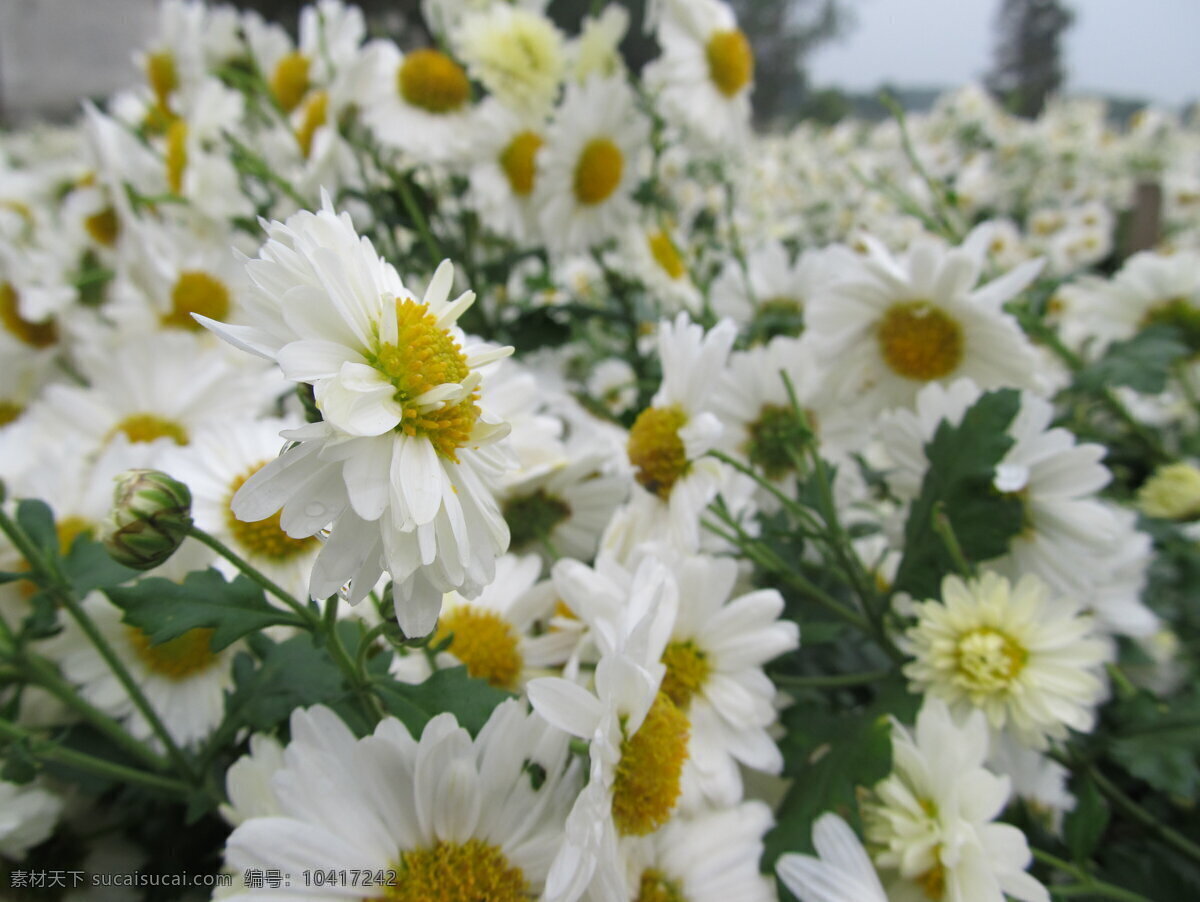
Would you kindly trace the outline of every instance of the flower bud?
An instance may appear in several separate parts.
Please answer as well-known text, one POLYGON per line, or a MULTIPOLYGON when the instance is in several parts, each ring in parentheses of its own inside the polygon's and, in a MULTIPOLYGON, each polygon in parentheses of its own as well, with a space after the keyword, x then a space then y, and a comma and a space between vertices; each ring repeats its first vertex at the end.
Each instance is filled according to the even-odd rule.
POLYGON ((188 487, 160 471, 141 469, 125 471, 117 477, 113 509, 101 525, 100 537, 111 557, 122 565, 139 570, 149 570, 166 561, 181 544, 192 524, 190 513, 191 495, 188 487))
POLYGON ((1176 520, 1191 520, 1200 517, 1200 469, 1188 462, 1176 462, 1159 468, 1143 485, 1137 494, 1137 507, 1147 516, 1176 520))

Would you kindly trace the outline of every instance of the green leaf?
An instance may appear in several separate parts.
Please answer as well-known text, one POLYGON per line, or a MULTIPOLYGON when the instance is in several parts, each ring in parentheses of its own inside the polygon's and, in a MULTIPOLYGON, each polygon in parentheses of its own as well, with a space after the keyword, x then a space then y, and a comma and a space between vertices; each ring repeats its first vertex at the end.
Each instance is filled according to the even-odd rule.
POLYGON ((70 581, 77 594, 81 596, 94 589, 105 589, 123 584, 140 575, 142 571, 137 571, 118 564, 108 553, 102 544, 86 535, 79 535, 63 560, 63 573, 70 581))
POLYGON ((495 707, 507 699, 514 697, 511 693, 495 688, 485 681, 469 677, 464 666, 436 671, 421 684, 408 684, 393 680, 381 681, 377 688, 387 711, 402 720, 414 736, 419 736, 429 719, 443 712, 453 713, 459 724, 475 735, 487 721, 495 707))
POLYGON ((1064 839, 1074 859, 1082 864, 1092 857, 1107 827, 1110 817, 1109 806, 1092 779, 1085 774, 1077 779, 1073 788, 1077 806, 1065 818, 1063 826, 1064 839))
POLYGON ((1112 344, 1104 357, 1076 373, 1075 386, 1091 392, 1114 386, 1127 386, 1141 392, 1158 393, 1164 389, 1172 366, 1190 352, 1177 329, 1166 325, 1155 325, 1144 329, 1131 339, 1112 344))
POLYGON ((52 558, 58 555, 58 538, 53 515, 49 506, 42 501, 34 499, 23 499, 18 504, 16 516, 17 523, 37 548, 52 558))
POLYGON ((315 648, 308 634, 293 637, 281 643, 262 642, 266 647, 261 663, 256 664, 252 656, 242 653, 235 658, 233 670, 235 689, 227 700, 226 717, 257 731, 269 731, 286 722, 294 708, 321 704, 333 704, 346 694, 341 673, 326 654, 315 648))
POLYGON ((216 569, 189 573, 182 584, 159 578, 145 579, 128 588, 108 588, 106 595, 125 612, 124 622, 143 630, 153 644, 159 644, 175 638, 192 629, 204 627, 214 630, 210 645, 213 651, 220 651, 241 637, 274 625, 303 625, 295 616, 277 609, 267 603, 260 588, 243 575, 228 583, 216 569))
POLYGON ((1004 389, 983 394, 965 413, 959 427, 943 421, 925 449, 929 465, 919 497, 913 502, 905 528, 905 551, 894 583, 895 589, 909 592, 915 599, 938 598, 943 576, 956 570, 955 561, 934 528, 934 515, 939 509, 943 511, 967 561, 978 562, 1000 556, 1008 550, 1009 541, 1023 526, 1023 505, 1019 498, 996 492, 993 483, 995 469, 1015 441, 1006 431, 1020 408, 1020 394, 1014 389, 1004 389))
POLYGON ((1119 728, 1109 747, 1110 756, 1131 774, 1144 781, 1157 790, 1184 799, 1192 799, 1200 789, 1200 693, 1194 692, 1174 698, 1166 705, 1145 692, 1118 704, 1114 713, 1119 723, 1119 728))

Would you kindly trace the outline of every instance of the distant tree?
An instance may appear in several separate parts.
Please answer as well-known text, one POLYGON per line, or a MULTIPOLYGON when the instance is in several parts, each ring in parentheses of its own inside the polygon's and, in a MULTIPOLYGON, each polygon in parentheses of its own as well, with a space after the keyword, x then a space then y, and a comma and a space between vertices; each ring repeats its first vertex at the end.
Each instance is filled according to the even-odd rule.
POLYGON ((993 68, 986 81, 989 90, 1013 112, 1021 116, 1034 117, 1041 112, 1048 96, 1060 88, 1064 80, 1060 46, 1062 35, 1074 21, 1074 13, 1056 0, 1003 0, 997 18, 998 41, 993 68))

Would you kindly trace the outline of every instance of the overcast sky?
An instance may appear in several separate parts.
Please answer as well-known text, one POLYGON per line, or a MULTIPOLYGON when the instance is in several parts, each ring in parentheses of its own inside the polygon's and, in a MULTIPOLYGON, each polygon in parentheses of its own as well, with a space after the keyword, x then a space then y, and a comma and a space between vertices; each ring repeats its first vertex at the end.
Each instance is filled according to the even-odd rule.
MULTIPOLYGON (((995 43, 993 24, 1001 0, 846 0, 856 13, 857 25, 839 42, 827 44, 813 53, 809 66, 814 86, 839 86, 855 90, 872 90, 885 81, 907 86, 952 86, 983 77, 991 62, 995 43)), ((1067 0, 1077 15, 1063 42, 1069 92, 1098 92, 1125 97, 1139 97, 1172 107, 1200 97, 1200 0, 1067 0)))

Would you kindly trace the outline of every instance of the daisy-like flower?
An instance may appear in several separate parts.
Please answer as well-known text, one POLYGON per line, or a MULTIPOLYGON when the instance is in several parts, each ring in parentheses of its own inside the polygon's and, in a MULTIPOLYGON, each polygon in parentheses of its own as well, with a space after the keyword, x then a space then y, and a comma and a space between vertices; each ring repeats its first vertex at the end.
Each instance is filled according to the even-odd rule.
MULTIPOLYGON (((278 513, 257 522, 248 522, 235 518, 231 505, 234 495, 251 476, 277 457, 284 444, 279 432, 291 424, 279 420, 268 419, 255 421, 232 421, 215 425, 198 434, 187 448, 170 448, 162 455, 160 467, 188 486, 192 496, 192 514, 196 525, 228 544, 240 555, 293 595, 303 595, 306 591, 310 572, 321 546, 317 537, 292 538, 283 531, 278 513)), ((216 565, 231 579, 238 571, 222 558, 216 565)))
POLYGON ((785 886, 803 902, 888 902, 888 897, 871 862, 858 837, 846 822, 833 813, 825 813, 814 822, 812 840, 817 856, 789 853, 780 857, 776 865, 776 871, 785 886))
POLYGON ((774 823, 769 810, 762 802, 747 802, 730 808, 709 811, 692 818, 675 818, 661 830, 645 838, 633 838, 623 841, 630 886, 628 898, 640 902, 673 902, 680 899, 689 902, 773 902, 775 895, 767 879, 759 872, 758 863, 762 855, 762 836, 774 823))
POLYGON ((476 159, 469 172, 470 199, 484 225, 511 240, 521 243, 532 242, 537 234, 536 211, 533 201, 533 193, 537 178, 536 156, 544 141, 544 124, 540 118, 519 114, 489 98, 480 105, 473 148, 476 159))
POLYGON ((681 312, 673 322, 662 322, 657 339, 664 378, 649 407, 638 415, 629 433, 628 454, 638 484, 644 489, 642 505, 652 515, 664 520, 672 540, 685 554, 698 548, 700 516, 720 488, 723 472, 720 462, 704 455, 718 444, 722 431, 721 423, 712 411, 711 378, 723 370, 737 332, 735 325, 726 319, 707 332, 681 312))
POLYGON ((281 525, 289 536, 303 539, 331 526, 332 532, 314 566, 309 592, 316 598, 326 597, 351 582, 350 602, 365 598, 385 567, 393 577, 397 616, 409 635, 424 635, 433 628, 443 593, 456 589, 472 597, 491 581, 495 557, 507 548, 509 533, 488 485, 505 468, 504 457, 487 445, 506 435, 507 426, 487 420, 479 406, 480 367, 510 354, 512 348, 472 347, 455 322, 474 300, 472 291, 448 301, 454 270, 447 260, 437 270, 422 301, 406 290, 394 268, 376 255, 369 240, 357 236, 347 214, 336 216, 327 198, 320 213, 302 212, 269 227, 269 239, 247 269, 257 290, 247 301, 247 314, 256 325, 239 326, 198 319, 233 344, 277 362, 286 378, 310 384, 325 421, 283 433, 297 444, 249 478, 233 499, 233 510, 240 520, 259 521, 282 509, 281 525))
POLYGON ((637 211, 631 195, 638 180, 638 155, 647 142, 649 128, 644 116, 637 110, 631 89, 621 78, 594 78, 582 85, 570 85, 538 155, 534 199, 544 240, 553 252, 560 255, 587 249, 617 235, 624 226, 634 221, 637 211))
POLYGON ((664 112, 674 121, 685 125, 715 144, 734 144, 744 138, 748 129, 754 72, 754 53, 747 37, 737 26, 736 17, 728 4, 715 0, 673 0, 665 5, 656 35, 664 53, 647 68, 644 79, 650 88, 659 92, 664 112))
POLYGON ((285 888, 250 888, 231 899, 298 899, 327 902, 353 897, 385 900, 486 899, 496 902, 523 902, 541 897, 548 867, 559 844, 565 816, 579 788, 579 767, 568 763, 567 738, 512 699, 497 707, 475 740, 447 713, 429 720, 418 741, 397 719, 384 719, 371 735, 358 740, 330 709, 318 707, 292 713, 291 742, 269 783, 279 814, 246 818, 229 837, 225 850, 227 866, 236 871, 277 868, 298 875, 303 871, 365 871, 384 879, 369 886, 313 888, 296 877, 285 888))
POLYGON ((462 19, 453 33, 453 43, 471 75, 502 103, 514 109, 534 114, 543 113, 552 106, 565 72, 564 38, 562 34, 543 13, 504 4, 493 4, 485 10, 468 14, 462 19))
POLYGON ((19 861, 24 858, 27 851, 50 837, 54 830, 64 806, 63 799, 36 783, 19 785, 0 779, 0 854, 9 859, 19 861))
POLYGON ((689 271, 688 262, 692 254, 681 231, 664 222, 653 222, 640 225, 627 231, 623 238, 620 249, 614 256, 619 261, 615 268, 642 280, 664 316, 684 310, 696 314, 701 306, 702 296, 689 271))
POLYGON ((926 384, 968 377, 984 388, 1003 386, 1032 387, 1037 371, 1033 349, 1014 319, 1001 310, 1001 305, 1027 287, 1041 269, 1041 261, 1031 261, 978 288, 986 245, 984 232, 977 230, 962 247, 947 250, 928 239, 915 242, 903 259, 896 259, 875 239, 863 238, 869 256, 859 259, 856 271, 848 272, 829 290, 811 299, 806 309, 807 328, 804 339, 827 369, 827 381, 843 402, 861 404, 865 413, 911 404, 926 384))
POLYGON ((440 50, 422 47, 402 54, 392 43, 377 44, 377 64, 380 74, 363 107, 363 118, 378 140, 386 146, 404 151, 419 163, 448 163, 460 161, 469 146, 472 111, 471 85, 466 72, 458 62, 440 50))
POLYGON ((1067 600, 1051 599, 1045 583, 1030 573, 1014 586, 1003 577, 989 571, 969 583, 952 574, 943 580, 941 601, 931 600, 916 604, 917 623, 905 632, 907 650, 916 659, 904 667, 912 691, 930 693, 946 701, 958 714, 977 708, 984 713, 992 730, 1009 730, 1023 745, 1043 750, 1051 739, 1065 739, 1068 728, 1088 733, 1094 723, 1094 709, 1105 689, 1100 670, 1112 656, 1111 644, 1094 634, 1092 619, 1067 600))
POLYGON ((1008 779, 995 776, 982 765, 988 751, 988 729, 982 714, 974 711, 960 728, 942 701, 927 698, 918 714, 915 732, 893 723, 893 773, 876 785, 862 807, 867 843, 887 887, 887 899, 918 901, 947 899, 977 902, 1004 902, 1005 895, 1027 902, 1050 902, 1046 888, 1025 871, 1032 858, 1025 836, 1014 826, 991 822, 1003 809, 1011 793, 1008 779))

